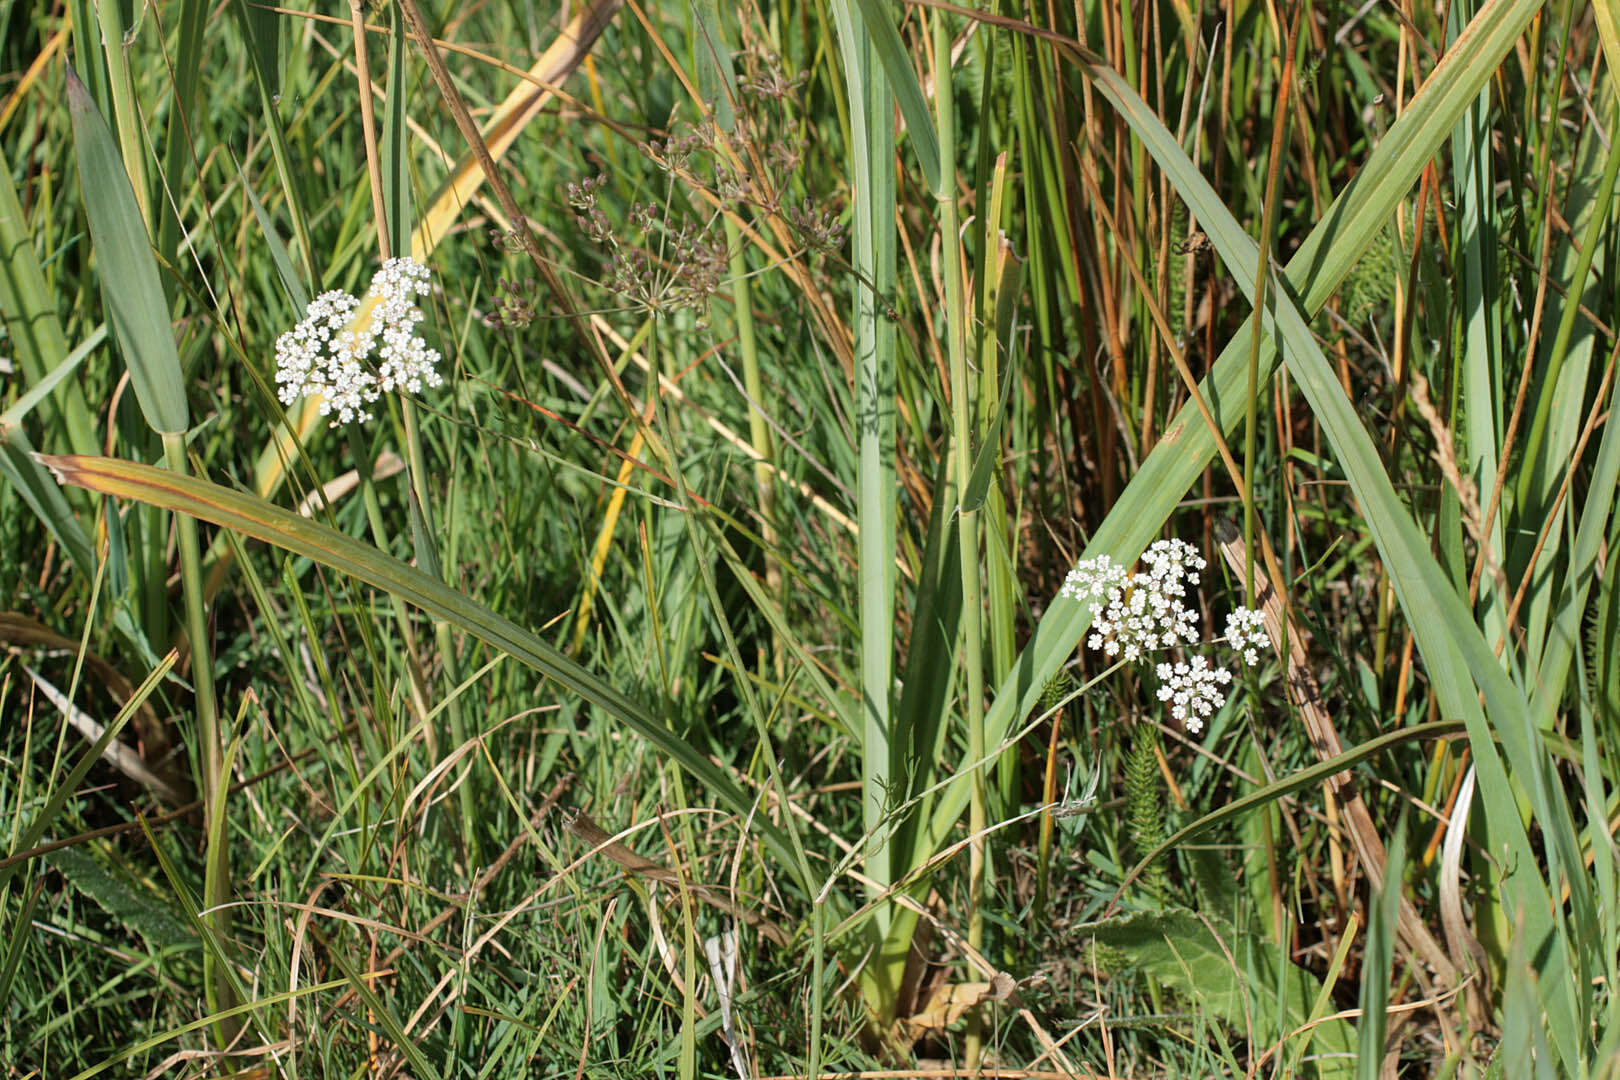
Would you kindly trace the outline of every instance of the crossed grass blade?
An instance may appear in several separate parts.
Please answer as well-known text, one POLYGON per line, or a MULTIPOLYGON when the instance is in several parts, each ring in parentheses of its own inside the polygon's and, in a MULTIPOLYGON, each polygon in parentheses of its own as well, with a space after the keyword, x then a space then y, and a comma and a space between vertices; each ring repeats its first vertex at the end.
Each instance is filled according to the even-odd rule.
MULTIPOLYGON (((341 533, 260 499, 194 478, 119 459, 71 456, 40 458, 64 483, 186 514, 301 555, 393 595, 503 651, 621 721, 706 786, 728 809, 745 817, 754 809, 754 799, 729 775, 650 712, 537 637, 438 580, 341 533)), ((753 824, 774 855, 789 867, 798 862, 788 835, 771 822, 756 816, 753 824)))

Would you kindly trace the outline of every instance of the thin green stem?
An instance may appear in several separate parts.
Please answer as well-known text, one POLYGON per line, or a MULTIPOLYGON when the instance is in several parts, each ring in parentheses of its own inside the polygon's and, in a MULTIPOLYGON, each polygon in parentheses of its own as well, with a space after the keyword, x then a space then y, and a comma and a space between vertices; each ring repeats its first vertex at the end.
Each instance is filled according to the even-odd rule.
MULTIPOLYGON (((774 508, 775 502, 772 466, 776 460, 773 433, 766 419, 764 391, 746 256, 739 227, 730 216, 723 218, 729 256, 732 293, 748 408, 750 442, 760 457, 754 468, 759 501, 760 535, 764 543, 765 577, 769 591, 780 600, 782 573, 774 553, 777 537, 774 508)), ((782 658, 782 648, 772 649, 778 665, 782 658)))
MULTIPOLYGON (((228 830, 219 818, 224 811, 223 745, 212 665, 212 651, 208 632, 203 573, 196 519, 186 513, 174 514, 181 566, 182 589, 186 611, 186 633, 191 651, 191 673, 194 687, 202 778, 201 790, 208 843, 205 858, 204 917, 221 942, 229 937, 232 910, 228 904, 231 888, 228 830)), ((227 971, 217 965, 211 951, 204 951, 205 992, 211 1012, 217 1013, 236 1004, 227 971)), ((182 476, 188 472, 184 433, 170 433, 163 436, 166 466, 182 476)), ((240 1024, 234 1021, 217 1024, 214 1032, 221 1048, 230 1045, 240 1024)))
POLYGON ((1598 190, 1582 241, 1574 273, 1567 287, 1567 295, 1548 360, 1530 429, 1524 444, 1524 458, 1520 467, 1518 481, 1520 506, 1527 506, 1536 480, 1538 463, 1556 394, 1556 385, 1566 359, 1587 279, 1607 222, 1620 167, 1620 148, 1616 148, 1616 140, 1620 138, 1620 106, 1612 110, 1608 137, 1609 146, 1598 190))

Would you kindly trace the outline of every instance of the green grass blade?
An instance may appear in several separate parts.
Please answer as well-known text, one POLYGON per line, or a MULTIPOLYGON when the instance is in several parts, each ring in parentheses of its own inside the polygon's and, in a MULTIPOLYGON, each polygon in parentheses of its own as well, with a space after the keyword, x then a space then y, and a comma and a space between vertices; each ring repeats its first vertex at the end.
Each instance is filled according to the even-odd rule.
POLYGON ((241 175, 242 188, 247 196, 275 267, 277 274, 298 312, 306 311, 309 302, 307 293, 293 266, 291 258, 275 226, 274 221, 253 190, 244 171, 241 175))
POLYGON ((405 105, 408 87, 404 61, 407 39, 400 22, 397 5, 391 5, 391 32, 389 42, 389 73, 381 148, 385 212, 388 225, 390 249, 397 256, 411 253, 412 208, 405 105))
POLYGON ((1385 1046, 1389 984, 1396 932, 1396 925, 1405 859, 1405 824, 1403 819, 1389 848, 1384 885, 1371 911, 1360 991, 1360 1007, 1363 1013, 1358 1031, 1357 1076, 1361 1080, 1376 1080, 1380 1076, 1385 1046))
POLYGON ((167 305, 146 228, 113 136, 78 77, 69 69, 67 79, 81 189, 90 225, 91 242, 98 258, 104 296, 139 405, 149 425, 160 434, 183 434, 189 425, 189 410, 167 305))
MULTIPOLYGON (((1582 632, 1582 622, 1590 589, 1596 577, 1598 557, 1608 530, 1620 480, 1620 423, 1606 423, 1588 488, 1588 497, 1581 510, 1569 563, 1562 585, 1561 598, 1543 653, 1535 668, 1537 677, 1532 689, 1530 705, 1535 729, 1551 732, 1568 679, 1569 672, 1582 632)), ((1616 397, 1615 386, 1611 385, 1608 407, 1612 418, 1616 397)), ((1600 640, 1599 648, 1609 647, 1600 640)))
MULTIPOLYGON (((1461 241, 1458 259, 1462 263, 1460 316, 1463 322, 1465 346, 1460 360, 1468 474, 1481 492, 1490 492, 1499 466, 1498 450, 1505 421, 1501 414, 1503 398, 1501 315, 1494 287, 1500 280, 1497 222, 1488 211, 1495 190, 1489 122, 1491 105, 1488 91, 1483 91, 1452 130, 1453 180, 1461 241)), ((1504 631, 1507 598, 1499 597, 1489 577, 1482 581, 1481 607, 1487 632, 1493 638, 1504 631)), ((1504 564, 1506 548, 1502 515, 1498 513, 1489 530, 1488 544, 1498 565, 1504 564)), ((1450 19, 1460 29, 1475 7, 1471 0, 1465 0, 1451 8, 1450 19)))
MULTIPOLYGON (((505 652, 588 701, 641 735, 706 786, 732 811, 749 817, 755 800, 727 774, 648 711, 529 632, 437 580, 350 537, 262 500, 192 477, 115 459, 66 456, 43 459, 64 482, 196 517, 301 555, 394 595, 505 652)), ((783 863, 794 865, 794 851, 786 835, 778 827, 755 816, 753 824, 783 863)))
MULTIPOLYGON (((5 321, 13 351, 25 378, 36 387, 67 352, 67 339, 38 260, 11 174, 11 163, 4 144, 0 142, 0 315, 5 321)), ((59 412, 65 424, 68 444, 77 453, 94 453, 97 447, 93 422, 80 385, 69 382, 54 394, 46 419, 59 412)))
POLYGON ((80 572, 88 579, 94 574, 95 563, 94 550, 88 535, 60 489, 36 459, 34 449, 22 429, 0 421, 0 475, 15 488, 37 517, 67 553, 80 572))
POLYGON ((1402 728, 1379 735, 1328 759, 1247 793, 1180 829, 1143 856, 1125 877, 1116 895, 1120 894, 1156 860, 1168 852, 1195 839, 1218 825, 1235 819, 1297 791, 1320 784, 1385 750, 1405 742, 1440 738, 1457 734, 1465 729, 1460 721, 1435 721, 1402 728))
POLYGON ((196 105, 198 84, 203 67, 203 36, 209 6, 206 0, 184 0, 179 6, 178 24, 179 36, 173 69, 173 88, 164 140, 162 185, 168 190, 169 197, 160 198, 158 249, 171 264, 178 261, 182 228, 176 204, 180 202, 180 178, 185 174, 187 162, 194 159, 191 142, 197 121, 196 105))
MULTIPOLYGON (((852 236, 856 282, 853 325, 855 342, 857 436, 858 608, 861 648, 861 738, 864 832, 875 837, 886 828, 887 807, 895 770, 892 719, 894 656, 894 578, 896 481, 894 455, 896 367, 894 329, 884 316, 896 277, 895 179, 893 167, 892 98, 886 82, 879 76, 863 6, 836 0, 830 6, 838 30, 850 107, 850 175, 855 195, 852 236)), ((873 895, 881 893, 893 879, 893 852, 883 843, 867 859, 866 870, 873 895)), ((878 914, 877 932, 884 933, 887 908, 878 914)))
MULTIPOLYGON (((1322 307, 1379 232, 1398 203, 1539 8, 1541 0, 1492 0, 1459 39, 1287 265, 1286 278, 1311 314, 1322 307)), ((1191 402, 1177 414, 1087 546, 1085 556, 1107 553, 1117 560, 1133 561, 1153 538, 1215 454, 1213 439, 1191 402)), ((1054 602, 1036 628, 986 716, 987 740, 997 742, 1036 706, 1047 683, 1076 648, 1090 624, 1090 613, 1080 605, 1054 602)), ((1108 99, 1134 127, 1184 199, 1220 207, 1219 199, 1154 115, 1120 77, 1085 54, 1071 49, 1108 99)), ((1222 429, 1230 432, 1243 415, 1233 404, 1245 400, 1248 339, 1242 335, 1228 343, 1200 389, 1222 429)), ((1252 289, 1255 245, 1242 230, 1210 221, 1209 226, 1226 230, 1218 247, 1235 255, 1228 268, 1242 288, 1252 289)), ((934 851, 954 826, 968 800, 965 783, 944 791, 924 841, 934 851)), ((1268 380, 1275 368, 1276 352, 1269 341, 1262 343, 1261 375, 1268 380)))
MULTIPOLYGON (((907 51, 892 20, 891 8, 878 0, 853 0, 859 9, 871 55, 878 63, 906 122, 907 132, 929 191, 939 193, 948 173, 940 159, 940 151, 931 113, 907 51)), ((874 110, 867 115, 874 128, 890 129, 888 108, 879 111, 873 98, 874 110)), ((954 172, 949 172, 948 179, 954 184, 954 172)), ((846 53, 845 64, 853 62, 846 53)), ((877 74, 869 69, 869 78, 877 74)))

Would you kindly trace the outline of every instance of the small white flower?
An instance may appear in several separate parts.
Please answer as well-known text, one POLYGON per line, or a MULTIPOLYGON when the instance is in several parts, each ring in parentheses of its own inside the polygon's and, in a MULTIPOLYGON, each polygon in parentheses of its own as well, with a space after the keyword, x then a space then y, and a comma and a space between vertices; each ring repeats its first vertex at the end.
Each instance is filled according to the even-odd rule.
POLYGON ((1059 595, 1087 605, 1094 618, 1089 646, 1110 656, 1123 655, 1128 660, 1136 660, 1149 653, 1198 640, 1197 612, 1186 603, 1189 585, 1196 585, 1206 564, 1191 546, 1180 540, 1162 540, 1153 544, 1143 556, 1144 569, 1130 574, 1106 555, 1081 561, 1067 576, 1059 595))
POLYGON ((371 281, 368 298, 375 301, 369 315, 355 316, 361 302, 341 289, 323 293, 308 305, 303 319, 292 330, 282 334, 276 344, 278 398, 288 406, 306 394, 320 397, 319 413, 335 417, 333 423, 372 419, 369 407, 385 391, 419 392, 424 385, 436 387, 443 383, 436 366, 443 357, 414 333, 424 316, 413 300, 431 290, 429 269, 408 256, 388 259, 371 281), (365 366, 374 349, 379 355, 375 374, 365 366))

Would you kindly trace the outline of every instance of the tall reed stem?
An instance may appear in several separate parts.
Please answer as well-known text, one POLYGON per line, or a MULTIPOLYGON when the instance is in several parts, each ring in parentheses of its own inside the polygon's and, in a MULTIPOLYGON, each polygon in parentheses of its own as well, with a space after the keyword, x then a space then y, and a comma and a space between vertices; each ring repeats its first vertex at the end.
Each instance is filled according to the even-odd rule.
MULTIPOLYGON (((764 560, 766 583, 771 594, 781 603, 782 574, 775 553, 777 535, 775 525, 773 467, 776 460, 773 434, 765 416, 764 390, 747 267, 746 252, 737 223, 729 216, 723 219, 729 257, 729 268, 745 389, 747 395, 750 442, 760 457, 754 467, 759 502, 760 534, 765 546, 764 560)), ((783 659, 781 647, 776 647, 772 661, 780 674, 783 659)))
MULTIPOLYGON (((937 122, 941 164, 938 200, 944 258, 946 306, 945 328, 951 385, 949 389, 953 431, 952 445, 955 488, 960 501, 972 471, 972 409, 975 381, 968 372, 964 318, 963 259, 956 194, 954 117, 951 98, 950 35, 942 13, 932 12, 937 122)), ((972 775, 969 815, 970 846, 968 943, 976 952, 982 949, 984 932, 983 895, 986 859, 987 796, 985 775, 984 688, 982 661, 982 613, 979 555, 979 510, 957 505, 966 685, 965 701, 972 775)), ((976 1010, 967 1017, 966 1062, 969 1072, 976 1070, 982 1053, 981 1017, 976 1010)))

